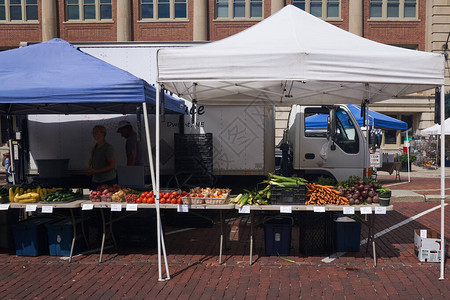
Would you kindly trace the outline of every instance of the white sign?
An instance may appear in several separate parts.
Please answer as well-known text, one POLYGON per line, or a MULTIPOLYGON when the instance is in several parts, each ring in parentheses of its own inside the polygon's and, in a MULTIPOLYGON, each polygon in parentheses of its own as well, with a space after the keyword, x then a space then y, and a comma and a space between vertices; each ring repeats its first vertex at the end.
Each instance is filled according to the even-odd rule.
POLYGON ((181 212, 185 213, 189 212, 189 205, 185 204, 179 204, 177 207, 177 212, 181 212))
POLYGON ((37 205, 26 205, 26 207, 25 211, 28 212, 35 212, 37 208, 37 205))
POLYGON ((372 207, 361 207, 360 210, 361 214, 372 214, 372 207))
POLYGON ((375 207, 375 214, 386 214, 386 207, 375 207))
POLYGON ((94 205, 91 203, 87 203, 89 204, 82 204, 82 210, 93 210, 94 205))
POLYGON ((8 210, 10 205, 11 204, 0 204, 0 210, 8 210))
POLYGON ((53 206, 50 206, 46 205, 48 206, 42 206, 42 213, 53 213, 53 206))
POLYGON ((381 148, 378 148, 374 150, 376 151, 371 150, 370 153, 370 167, 375 168, 380 168, 381 166, 381 159, 382 155, 380 149, 381 148))
POLYGON ((115 211, 117 212, 122 211, 122 205, 120 204, 111 204, 111 211, 115 211))
POLYGON ((425 229, 426 230, 421 229, 420 232, 420 237, 423 238, 427 238, 427 230, 425 229))
POLYGON ((138 209, 138 205, 136 204, 126 204, 126 211, 137 211, 138 209))
POLYGON ((247 214, 250 213, 250 207, 249 205, 245 205, 239 208, 239 213, 243 213, 247 214))
POLYGON ((343 207, 343 214, 355 214, 355 208, 353 207, 343 207))
POLYGON ((314 212, 318 212, 320 213, 325 212, 325 207, 323 206, 314 206, 314 212))
POLYGON ((280 213, 292 213, 292 206, 286 206, 282 205, 281 207, 280 205, 280 213))

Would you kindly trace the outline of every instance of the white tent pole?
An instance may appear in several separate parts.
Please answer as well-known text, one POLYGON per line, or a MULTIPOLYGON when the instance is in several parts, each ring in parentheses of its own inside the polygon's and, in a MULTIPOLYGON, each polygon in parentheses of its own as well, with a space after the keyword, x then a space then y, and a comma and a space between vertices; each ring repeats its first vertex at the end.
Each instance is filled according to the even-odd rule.
POLYGON ((441 149, 440 153, 441 155, 440 159, 441 167, 441 228, 440 232, 441 236, 441 252, 440 271, 440 275, 439 280, 444 280, 445 279, 444 275, 445 259, 444 251, 445 247, 445 241, 444 237, 445 233, 444 221, 445 211, 444 212, 445 204, 445 144, 445 85, 442 85, 440 95, 440 109, 441 131, 441 149))
MULTIPOLYGON (((148 113, 146 104, 144 101, 143 106, 144 120, 148 155, 150 166, 150 171, 153 190, 155 195, 156 200, 158 195, 159 200, 159 193, 157 194, 156 195, 154 187, 156 186, 155 173, 153 162, 153 157, 151 145, 150 132, 148 118, 148 113)), ((165 248, 165 244, 162 233, 162 227, 160 224, 160 229, 158 232, 159 235, 158 240, 158 251, 162 244, 164 258, 166 266, 166 272, 169 280, 169 273, 167 261, 167 257, 165 248)), ((162 280, 161 261, 160 252, 158 252, 158 258, 159 280, 162 280)), ((157 222, 160 221, 160 211, 159 202, 155 201, 156 205, 157 215, 157 222)))
POLYGON ((410 182, 410 152, 409 154, 410 150, 409 139, 408 132, 408 128, 406 131, 406 142, 405 142, 407 150, 407 163, 408 167, 407 165, 408 175, 408 182, 410 182))

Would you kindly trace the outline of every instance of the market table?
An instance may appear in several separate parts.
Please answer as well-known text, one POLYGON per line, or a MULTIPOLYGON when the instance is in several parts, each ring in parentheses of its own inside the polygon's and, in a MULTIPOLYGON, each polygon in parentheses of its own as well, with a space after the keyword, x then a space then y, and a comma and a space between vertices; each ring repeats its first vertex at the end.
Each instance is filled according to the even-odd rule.
MULTIPOLYGON (((358 211, 361 214, 368 216, 368 220, 359 219, 360 222, 368 227, 368 239, 366 249, 366 253, 368 250, 369 242, 372 242, 374 265, 375 268, 377 265, 376 253, 375 234, 374 235, 375 217, 379 208, 384 208, 388 211, 393 211, 394 209, 393 205, 385 206, 381 206, 378 204, 373 204, 369 205, 327 205, 323 206, 305 205, 248 205, 248 207, 251 219, 250 240, 250 265, 253 264, 252 253, 253 255, 253 244, 254 222, 254 212, 271 211, 277 211, 288 215, 291 212, 314 212, 318 213, 329 212, 341 212, 346 215, 356 215, 358 211), (352 212, 346 211, 350 209, 355 211, 352 212)), ((237 204, 236 207, 238 209, 237 204)))
MULTIPOLYGON (((71 218, 73 229, 73 235, 71 249, 69 258, 69 262, 73 261, 72 260, 74 247, 75 245, 76 239, 80 237, 77 233, 77 228, 76 218, 73 210, 81 208, 83 203, 87 201, 82 199, 69 202, 61 203, 57 202, 53 202, 25 203, 9 203, 4 205, 9 205, 9 208, 14 209, 25 209, 26 212, 33 212, 40 208, 43 213, 53 213, 53 209, 69 209, 72 216, 68 217, 65 215, 54 212, 56 214, 65 218, 71 218)), ((84 239, 87 247, 89 246, 87 238, 85 234, 83 216, 81 219, 81 235, 84 239)))
MULTIPOLYGON (((95 202, 87 201, 83 203, 83 206, 91 204, 93 208, 100 208, 102 219, 102 223, 103 231, 99 262, 102 262, 102 258, 103 254, 106 235, 106 227, 109 226, 109 230, 115 247, 117 250, 117 245, 112 230, 112 224, 117 221, 132 215, 137 212, 138 209, 156 209, 156 204, 144 204, 140 203, 138 204, 111 202, 95 202), (124 207, 127 212, 131 212, 131 214, 124 215, 113 219, 111 215, 107 222, 103 210, 108 209, 111 211, 121 211, 124 207)), ((225 227, 223 215, 223 210, 235 210, 235 204, 225 204, 221 205, 201 204, 182 205, 174 204, 160 204, 160 209, 177 209, 180 213, 189 212, 208 219, 207 217, 197 214, 190 210, 218 210, 220 217, 220 227, 221 225, 220 238, 219 263, 221 265, 224 243, 224 227, 225 227)), ((85 207, 81 208, 85 210, 85 207)))

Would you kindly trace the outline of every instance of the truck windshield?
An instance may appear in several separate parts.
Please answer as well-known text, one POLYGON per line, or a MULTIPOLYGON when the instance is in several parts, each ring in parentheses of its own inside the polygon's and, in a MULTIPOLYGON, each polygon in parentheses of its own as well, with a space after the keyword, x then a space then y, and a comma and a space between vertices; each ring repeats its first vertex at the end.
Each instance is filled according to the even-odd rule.
MULTIPOLYGON (((351 119, 346 111, 342 109, 338 109, 336 113, 337 118, 335 142, 344 152, 353 154, 359 152, 359 138, 355 127, 351 119)), ((327 134, 327 122, 329 114, 328 108, 326 112, 322 107, 320 112, 312 109, 310 111, 307 107, 305 110, 305 137, 326 138, 327 134)))

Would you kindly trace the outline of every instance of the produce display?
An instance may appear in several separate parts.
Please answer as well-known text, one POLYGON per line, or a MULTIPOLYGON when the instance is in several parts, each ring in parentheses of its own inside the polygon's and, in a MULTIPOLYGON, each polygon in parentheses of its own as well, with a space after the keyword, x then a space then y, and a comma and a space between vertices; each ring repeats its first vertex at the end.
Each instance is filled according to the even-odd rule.
POLYGON ((312 183, 310 184, 306 184, 308 190, 306 194, 306 199, 305 204, 308 205, 312 204, 315 205, 325 205, 329 204, 340 205, 345 205, 349 204, 349 200, 346 197, 342 196, 342 192, 335 190, 333 186, 326 186, 312 183))
POLYGON ((245 205, 265 205, 270 203, 271 191, 271 186, 275 186, 284 188, 295 187, 300 185, 304 185, 308 182, 305 179, 297 177, 286 177, 273 174, 269 174, 267 179, 259 184, 264 186, 264 188, 259 190, 255 189, 252 191, 245 190, 247 193, 240 194, 229 202, 238 204, 240 208, 245 205))
POLYGON ((35 202, 43 201, 48 194, 61 190, 63 189, 54 187, 50 188, 44 187, 40 185, 34 184, 23 184, 19 186, 11 186, 8 190, 8 194, 9 202, 24 203, 37 203, 35 202))
POLYGON ((377 190, 382 188, 380 184, 374 180, 367 178, 361 179, 355 176, 351 176, 348 180, 344 182, 340 182, 337 186, 337 190, 339 191, 341 196, 345 196, 348 200, 348 204, 361 204, 365 203, 370 204, 375 203, 379 203, 379 196, 377 190))
POLYGON ((83 194, 73 192, 70 190, 57 190, 59 191, 52 192, 46 195, 42 201, 47 202, 68 202, 73 201, 79 199, 81 199, 82 195, 83 194))
POLYGON ((112 185, 114 186, 102 185, 100 186, 95 190, 91 192, 89 197, 92 202, 125 202, 125 195, 129 193, 130 193, 131 189, 129 188, 123 188, 116 184, 112 185))
POLYGON ((228 197, 231 190, 227 188, 203 188, 197 187, 192 189, 191 189, 189 193, 182 197, 183 204, 205 204, 214 205, 223 204, 227 203, 228 197))

